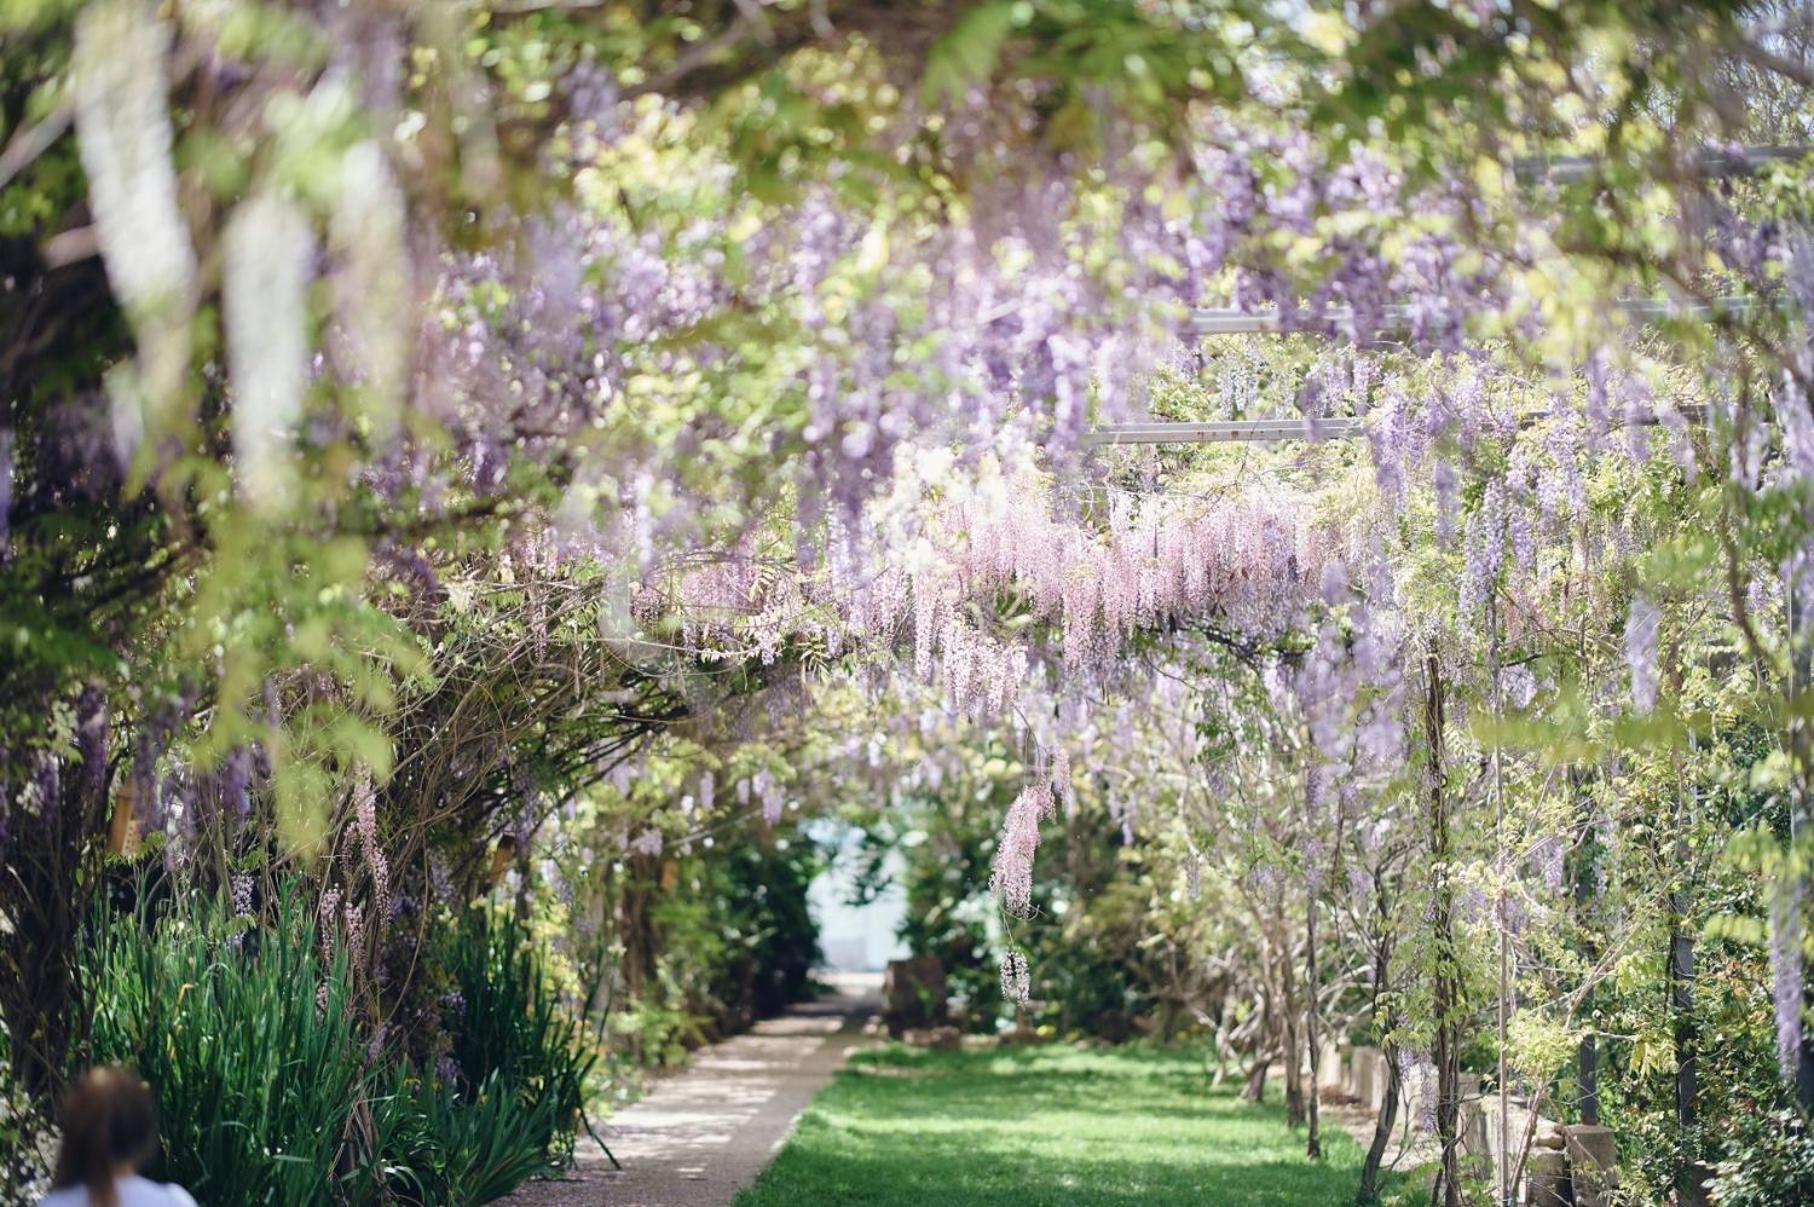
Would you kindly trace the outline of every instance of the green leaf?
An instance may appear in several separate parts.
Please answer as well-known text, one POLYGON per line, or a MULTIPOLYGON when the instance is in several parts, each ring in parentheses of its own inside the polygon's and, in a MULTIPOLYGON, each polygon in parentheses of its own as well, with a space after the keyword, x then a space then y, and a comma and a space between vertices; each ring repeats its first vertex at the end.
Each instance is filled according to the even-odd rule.
POLYGON ((957 102, 971 85, 986 79, 994 72, 1007 39, 1017 24, 1017 4, 1008 1, 986 4, 970 12, 929 51, 922 83, 923 98, 930 105, 943 99, 957 102))

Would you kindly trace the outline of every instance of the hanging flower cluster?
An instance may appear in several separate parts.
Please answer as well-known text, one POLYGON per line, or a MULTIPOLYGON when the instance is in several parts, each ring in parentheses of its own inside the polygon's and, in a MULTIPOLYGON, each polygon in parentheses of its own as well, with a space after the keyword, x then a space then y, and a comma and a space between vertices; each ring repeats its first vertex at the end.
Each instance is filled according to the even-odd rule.
POLYGON ((1006 913, 1023 918, 1030 916, 1034 858, 1040 843, 1039 823, 1055 816, 1054 799, 1049 783, 1038 779, 1025 787, 1009 808, 997 846, 992 869, 991 888, 1006 913))

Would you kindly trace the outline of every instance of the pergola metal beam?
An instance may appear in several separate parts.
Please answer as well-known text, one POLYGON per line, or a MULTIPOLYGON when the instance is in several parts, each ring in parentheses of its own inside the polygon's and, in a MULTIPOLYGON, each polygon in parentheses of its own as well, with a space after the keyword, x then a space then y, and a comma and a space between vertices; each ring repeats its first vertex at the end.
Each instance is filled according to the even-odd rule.
MULTIPOLYGON (((1265 443, 1291 441, 1317 442, 1360 438, 1366 434, 1365 420, 1351 415, 1321 419, 1291 418, 1215 421, 1173 422, 1149 421, 1103 426, 1085 435, 1086 446, 1171 445, 1224 443, 1265 443)), ((1663 422, 1661 414, 1654 411, 1620 417, 1618 423, 1627 426, 1654 426, 1663 422)), ((1550 417, 1551 412, 1531 412, 1518 419, 1524 427, 1550 417)), ((1678 409, 1684 418, 1703 418, 1706 408, 1698 405, 1678 409)))
MULTIPOLYGON (((1627 319, 1644 324, 1680 320, 1706 322, 1718 318, 1747 314, 1759 308, 1755 298, 1732 295, 1698 302, 1661 299, 1638 299, 1615 302, 1613 306, 1627 319)), ((1219 308, 1201 308, 1192 311, 1187 325, 1190 333, 1198 336, 1221 335, 1274 334, 1295 329, 1287 325, 1278 309, 1248 311, 1219 308)), ((1331 325, 1339 332, 1353 333, 1354 314, 1350 307, 1332 307, 1316 314, 1304 311, 1305 319, 1313 318, 1319 327, 1331 325)), ((1403 330, 1412 326, 1413 312, 1409 306, 1395 304, 1382 307, 1380 325, 1382 331, 1403 330)))
MULTIPOLYGON (((1814 146, 1806 144, 1744 146, 1723 150, 1706 150, 1691 156, 1683 166, 1690 174, 1706 178, 1718 178, 1753 175, 1774 164, 1799 162, 1814 154, 1814 146)), ((1593 178, 1599 170, 1604 158, 1591 155, 1526 156, 1514 161, 1514 177, 1522 183, 1556 182, 1561 183, 1576 183, 1593 178)))
POLYGON ((1291 440, 1310 441, 1353 438, 1364 434, 1364 423, 1355 417, 1333 417, 1315 422, 1299 418, 1190 422, 1145 422, 1102 426, 1084 437, 1087 445, 1192 444, 1234 442, 1273 442, 1291 440))

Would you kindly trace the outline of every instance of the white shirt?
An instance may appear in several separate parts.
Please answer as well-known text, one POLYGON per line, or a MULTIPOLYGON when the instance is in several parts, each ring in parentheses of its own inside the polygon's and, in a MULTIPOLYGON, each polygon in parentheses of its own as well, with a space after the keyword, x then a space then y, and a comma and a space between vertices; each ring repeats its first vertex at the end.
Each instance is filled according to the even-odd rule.
MULTIPOLYGON (((118 1207, 196 1207, 195 1201, 183 1188, 173 1185, 154 1182, 136 1174, 115 1180, 118 1207)), ((87 1189, 80 1187, 55 1190, 40 1200, 39 1207, 89 1207, 91 1201, 87 1189)))

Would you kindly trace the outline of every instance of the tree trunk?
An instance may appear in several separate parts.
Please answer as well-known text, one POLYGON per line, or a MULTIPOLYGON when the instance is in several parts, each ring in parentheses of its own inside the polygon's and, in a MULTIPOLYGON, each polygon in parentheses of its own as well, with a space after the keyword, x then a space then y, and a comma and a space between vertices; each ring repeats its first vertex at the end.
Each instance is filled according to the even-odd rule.
POLYGON ((1309 1160, 1321 1160, 1319 1096, 1320 1054, 1317 1022, 1318 1006, 1315 924, 1316 908, 1315 896, 1313 891, 1307 898, 1305 1013, 1306 1046, 1309 1070, 1307 1106, 1308 1129, 1306 1155, 1309 1160))
POLYGON ((1256 1040, 1256 1064, 1247 1074, 1241 1096, 1243 1101, 1257 1104, 1262 1101, 1270 1064, 1275 1054, 1273 1046, 1278 1029, 1273 994, 1271 958, 1269 951, 1270 945, 1263 934, 1259 950, 1261 960, 1260 1003, 1261 1017, 1256 1040))
POLYGON ((1433 1056, 1437 1077, 1436 1130, 1440 1146, 1440 1169, 1432 1188, 1431 1203, 1443 1207, 1460 1207, 1462 1195, 1459 1148, 1461 1016, 1459 969, 1453 930, 1454 898, 1451 843, 1444 760, 1444 691, 1439 660, 1433 648, 1426 656, 1425 738, 1427 749, 1425 775, 1430 811, 1430 848, 1433 878, 1432 925, 1435 945, 1434 1006, 1436 1025, 1433 1056))
POLYGON ((1269 1050, 1263 1050, 1258 1053, 1254 1066, 1247 1073, 1240 1097, 1242 1101, 1257 1104, 1263 1100, 1266 1080, 1273 1053, 1269 1050))
POLYGON ((1695 1145, 1692 1136, 1697 1122, 1698 1074, 1696 1048, 1696 1028, 1692 1013, 1692 997, 1694 974, 1694 939, 1683 930, 1682 894, 1672 893, 1669 950, 1670 1003, 1673 1016, 1673 1040, 1677 1061, 1675 1084, 1675 1111, 1678 1133, 1683 1145, 1676 1173, 1677 1202, 1685 1205, 1705 1202, 1703 1174, 1694 1158, 1695 1145))
MULTIPOLYGON (((659 872, 657 861, 647 855, 634 855, 627 861, 628 871, 624 878, 620 909, 619 932, 623 948, 622 983, 625 999, 632 1001, 640 1000, 655 973, 656 957, 653 931, 648 915, 650 888, 659 872)), ((642 1032, 638 1029, 630 1032, 629 1046, 633 1058, 640 1063, 645 1056, 642 1032)))
MULTIPOLYGON (((90 686, 77 699, 78 724, 91 735, 81 758, 63 761, 50 798, 40 803, 37 817, 15 816, 7 850, 7 874, 0 890, 0 1013, 6 1025, 13 1078, 38 1107, 49 1109, 62 1093, 71 1058, 84 1061, 90 1022, 80 956, 81 930, 101 877, 100 856, 105 844, 112 771, 105 758, 106 718, 104 695, 90 686)), ((36 1120, 21 1120, 21 1127, 33 1127, 36 1120)))
POLYGON ((1283 1053, 1284 1092, 1288 1127, 1296 1128, 1305 1122, 1306 1114, 1301 1072, 1302 1064, 1300 1047, 1299 1016, 1291 953, 1288 947, 1281 953, 1279 964, 1282 987, 1282 999, 1280 1047, 1283 1053))
POLYGON ((1675 1176, 1678 1202, 1686 1206, 1706 1201, 1705 1172, 1694 1158, 1699 1147, 1693 1139, 1698 1113, 1698 1079, 1697 1028, 1693 1013, 1693 984, 1695 976, 1695 940, 1689 929, 1689 915, 1692 905, 1687 879, 1690 873, 1687 831, 1687 789, 1678 790, 1674 818, 1674 859, 1669 898, 1670 927, 1668 953, 1669 998, 1672 1017, 1672 1034, 1677 1066, 1675 1081, 1675 1116, 1681 1148, 1675 1176))
MULTIPOLYGON (((1396 1119, 1401 1091, 1397 1045, 1383 1037, 1381 1043, 1388 1068, 1386 1093, 1379 1112, 1373 1137, 1367 1152, 1355 1201, 1358 1207, 1365 1207, 1378 1201, 1378 1176, 1396 1119)), ((1376 874, 1375 891, 1380 928, 1379 940, 1375 952, 1372 1003, 1375 1030, 1382 1036, 1390 1035, 1394 1021, 1390 1014, 1381 1017, 1381 1002, 1390 991, 1390 961, 1391 943, 1385 885, 1376 874)))
MULTIPOLYGON (((1695 1134, 1698 1120, 1698 1030, 1693 1011, 1693 988, 1695 976, 1695 940, 1691 929, 1693 864, 1689 836, 1697 801, 1692 768, 1685 765, 1680 749, 1672 751, 1672 767, 1677 787, 1671 819, 1673 857, 1669 865, 1669 930, 1667 959, 1673 1046, 1676 1058, 1675 1109, 1679 1143, 1675 1175, 1676 1198, 1681 1207, 1697 1207, 1707 1201, 1707 1171, 1697 1159, 1701 1146, 1695 1134)), ((1681 699, 1682 669, 1679 645, 1670 642, 1665 665, 1666 685, 1670 699, 1681 699)), ((1695 750, 1696 740, 1692 729, 1688 736, 1689 752, 1695 750)))
POLYGON ((1227 1079, 1227 1063, 1230 1052, 1230 1046, 1227 1038, 1228 1004, 1226 992, 1218 1000, 1215 1023, 1215 1037, 1214 1044, 1216 1071, 1211 1086, 1220 1087, 1227 1079))
MULTIPOLYGON (((1581 810, 1578 826, 1578 864, 1572 880, 1572 894, 1575 923, 1582 935, 1581 947, 1586 966, 1591 967, 1598 958, 1598 947, 1592 936, 1590 906, 1597 879, 1597 841, 1592 831, 1590 798, 1582 790, 1579 768, 1572 768, 1570 772, 1571 786, 1581 810)), ((1583 1032, 1578 1048, 1578 1107, 1581 1123, 1589 1125, 1599 1125, 1598 1059, 1595 1035, 1590 1027, 1583 1032)), ((1590 985, 1583 999, 1580 1014, 1587 1019, 1593 1018, 1593 992, 1590 985)))
POLYGON ((1382 1046, 1387 1070, 1387 1085, 1376 1123, 1375 1130, 1364 1161, 1360 1183, 1355 1200, 1357 1207, 1367 1207, 1378 1202, 1378 1177, 1397 1117, 1402 1090, 1400 1076, 1397 1045, 1388 1042, 1382 1046))
MULTIPOLYGON (((1319 983, 1316 940, 1317 884, 1319 879, 1308 844, 1313 822, 1311 784, 1307 775, 1304 796, 1304 814, 1307 861, 1305 870, 1306 938, 1305 1024, 1308 1080, 1306 1157, 1311 1160, 1320 1160, 1322 1156, 1320 1137, 1320 1038, 1318 1025, 1319 983)), ((1340 832, 1338 824, 1336 850, 1340 851, 1340 832)))

